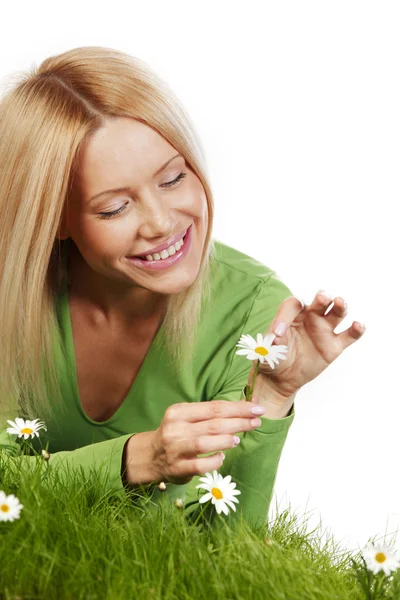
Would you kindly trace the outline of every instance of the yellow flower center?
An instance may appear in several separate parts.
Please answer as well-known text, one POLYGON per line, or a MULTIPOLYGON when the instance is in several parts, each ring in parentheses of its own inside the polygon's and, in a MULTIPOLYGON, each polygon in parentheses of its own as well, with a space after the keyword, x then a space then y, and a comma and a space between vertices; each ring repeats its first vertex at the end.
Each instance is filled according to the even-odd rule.
POLYGON ((255 352, 263 356, 266 356, 268 354, 268 350, 264 347, 263 346, 259 346, 255 348, 255 352))
POLYGON ((213 488, 212 488, 211 492, 216 499, 222 499, 223 497, 223 495, 220 489, 215 487, 213 488))
POLYGON ((386 561, 386 555, 383 553, 377 553, 375 556, 375 560, 380 563, 382 563, 386 561))
POLYGON ((28 428, 23 428, 22 430, 21 428, 21 433, 26 434, 32 434, 33 430, 34 429, 28 428))
POLYGON ((5 504, 1 505, 0 506, 0 510, 3 512, 8 512, 9 510, 9 506, 5 504))

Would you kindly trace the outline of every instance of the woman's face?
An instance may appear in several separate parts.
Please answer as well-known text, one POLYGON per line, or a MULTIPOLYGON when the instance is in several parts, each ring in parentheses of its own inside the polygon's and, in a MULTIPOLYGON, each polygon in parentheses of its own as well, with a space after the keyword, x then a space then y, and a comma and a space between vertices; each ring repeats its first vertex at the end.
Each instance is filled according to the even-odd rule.
POLYGON ((205 191, 200 180, 187 165, 183 157, 159 134, 147 125, 130 118, 119 117, 107 121, 106 126, 92 135, 85 145, 78 174, 73 186, 72 195, 65 218, 66 234, 73 240, 90 269, 89 276, 102 286, 115 291, 142 288, 161 294, 177 293, 190 286, 198 273, 208 226, 208 210, 205 191), (191 225, 191 241, 185 256, 168 268, 160 270, 145 269, 142 262, 136 264, 127 258, 141 254, 151 254, 153 249, 174 236, 184 234, 191 225), (127 188, 122 191, 108 191, 116 188, 127 188))

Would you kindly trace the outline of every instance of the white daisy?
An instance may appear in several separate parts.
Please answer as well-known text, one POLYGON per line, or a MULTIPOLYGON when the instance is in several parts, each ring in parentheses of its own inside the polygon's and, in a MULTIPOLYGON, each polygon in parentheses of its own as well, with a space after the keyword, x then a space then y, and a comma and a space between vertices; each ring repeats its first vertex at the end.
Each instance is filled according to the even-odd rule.
POLYGON ((241 493, 239 490, 235 490, 236 483, 231 482, 231 476, 229 475, 224 478, 215 469, 212 476, 210 473, 206 473, 204 477, 199 478, 203 483, 196 486, 196 488, 203 488, 208 492, 200 497, 199 502, 203 503, 211 499, 211 503, 215 505, 217 513, 220 514, 222 510, 227 516, 229 514, 228 505, 236 512, 236 507, 234 502, 239 503, 238 499, 235 496, 241 493))
POLYGON ((375 574, 382 570, 384 571, 386 575, 390 575, 390 572, 397 570, 400 566, 400 560, 396 558, 394 551, 385 545, 370 545, 362 554, 367 564, 367 568, 375 574))
POLYGON ((282 352, 287 352, 288 348, 286 345, 272 345, 275 338, 275 334, 271 333, 264 336, 259 332, 257 335, 257 342, 251 335, 245 334, 242 335, 237 346, 243 348, 235 353, 238 355, 248 355, 246 356, 250 361, 258 360, 262 363, 267 362, 272 369, 274 369, 274 364, 280 364, 278 359, 285 360, 288 358, 282 352))
POLYGON ((20 512, 23 507, 19 502, 18 498, 12 494, 6 496, 5 491, 0 491, 0 521, 13 521, 20 517, 20 512))
POLYGON ((39 436, 38 430, 43 429, 47 430, 43 422, 39 421, 39 419, 31 420, 25 420, 21 418, 17 417, 15 421, 7 420, 7 421, 12 427, 7 428, 7 433, 16 434, 20 439, 23 435, 25 440, 30 437, 34 438, 35 434, 38 438, 39 436))

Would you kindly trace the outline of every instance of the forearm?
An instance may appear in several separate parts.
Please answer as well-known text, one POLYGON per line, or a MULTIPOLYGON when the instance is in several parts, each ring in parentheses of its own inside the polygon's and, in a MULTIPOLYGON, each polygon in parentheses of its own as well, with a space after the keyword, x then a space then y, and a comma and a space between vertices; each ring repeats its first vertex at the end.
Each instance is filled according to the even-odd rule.
POLYGON ((158 476, 154 469, 153 456, 153 447, 152 442, 155 431, 148 431, 135 434, 129 438, 125 446, 122 459, 121 477, 124 484, 133 487, 147 484, 158 481, 158 476))

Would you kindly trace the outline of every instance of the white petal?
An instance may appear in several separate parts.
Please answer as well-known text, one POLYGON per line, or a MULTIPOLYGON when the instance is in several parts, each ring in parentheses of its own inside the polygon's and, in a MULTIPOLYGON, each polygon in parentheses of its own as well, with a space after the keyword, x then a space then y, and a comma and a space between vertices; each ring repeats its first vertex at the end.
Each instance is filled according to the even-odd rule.
POLYGON ((238 350, 236 353, 236 355, 243 355, 243 356, 248 354, 251 350, 252 349, 244 349, 242 350, 238 350))
POLYGON ((7 433, 14 434, 19 434, 20 430, 19 429, 11 428, 11 427, 6 429, 7 433))
POLYGON ((235 512, 236 512, 236 507, 234 503, 230 500, 227 500, 225 501, 227 505, 229 505, 231 509, 235 512))
POLYGON ((210 479, 206 477, 200 477, 199 480, 200 481, 207 484, 210 482, 210 479))
POLYGON ((227 515, 229 515, 229 510, 225 502, 221 501, 221 507, 223 512, 227 515))
POLYGON ((221 503, 219 502, 214 502, 216 509, 217 513, 220 514, 221 514, 221 503))
POLYGON ((203 503, 211 499, 212 495, 211 493, 207 493, 200 497, 199 502, 199 503, 203 503))
POLYGON ((276 336, 273 332, 271 333, 270 333, 265 336, 264 337, 264 344, 268 346, 269 347, 271 347, 274 340, 276 336))
POLYGON ((23 419, 19 417, 18 416, 15 420, 16 423, 21 429, 25 427, 25 423, 24 419, 23 419))

